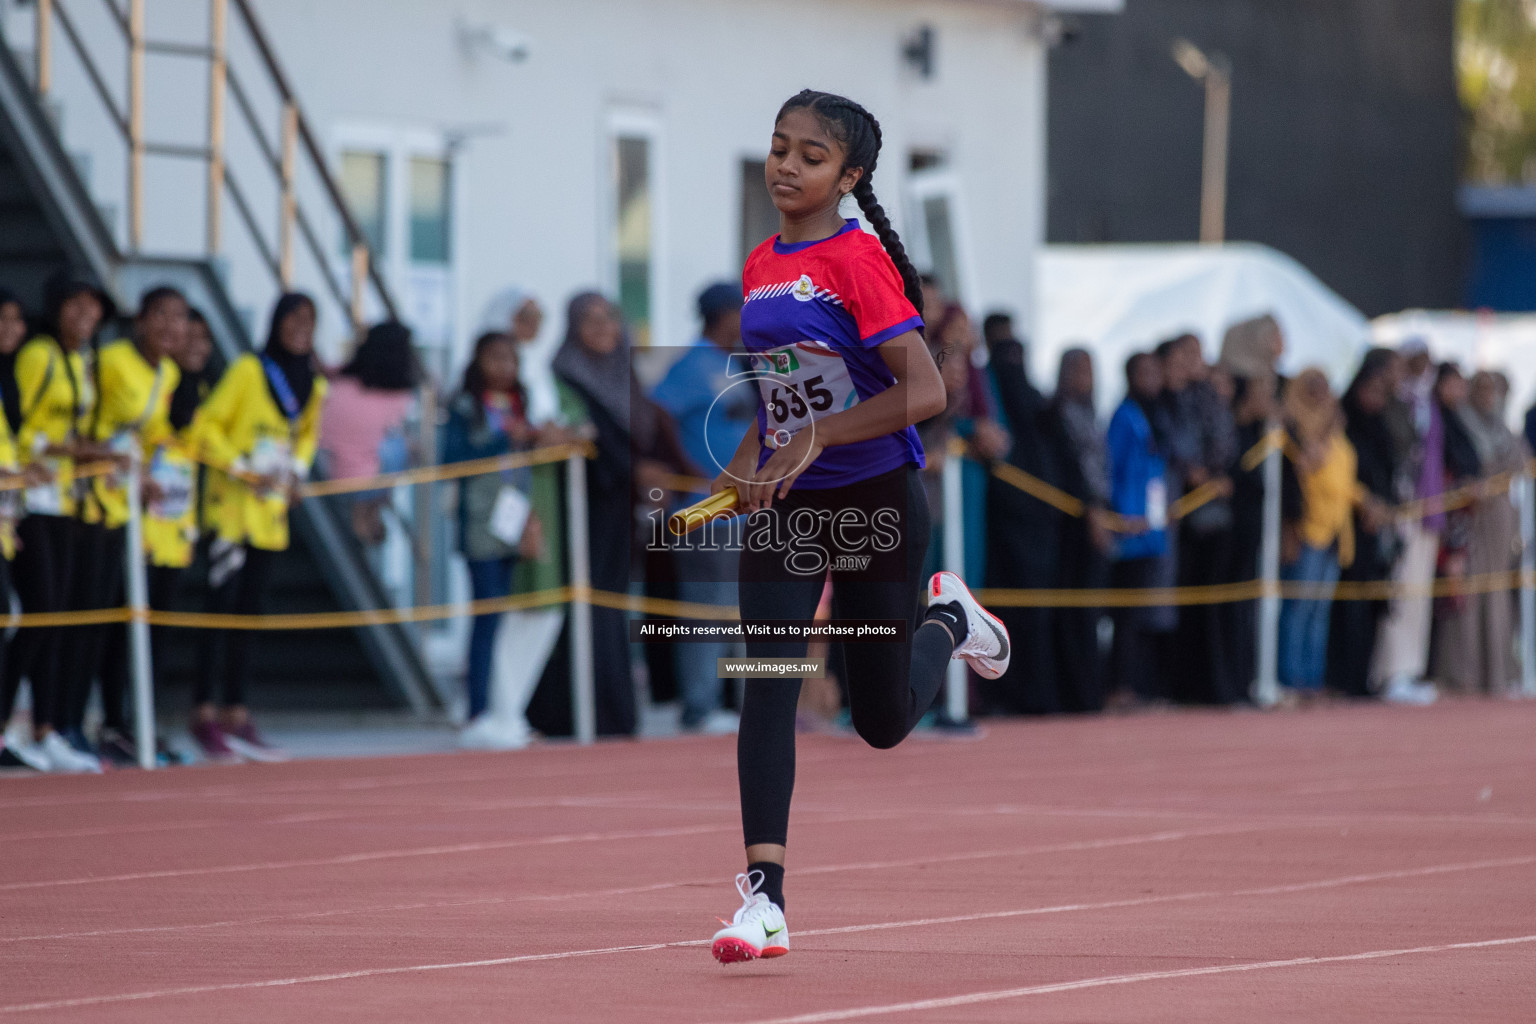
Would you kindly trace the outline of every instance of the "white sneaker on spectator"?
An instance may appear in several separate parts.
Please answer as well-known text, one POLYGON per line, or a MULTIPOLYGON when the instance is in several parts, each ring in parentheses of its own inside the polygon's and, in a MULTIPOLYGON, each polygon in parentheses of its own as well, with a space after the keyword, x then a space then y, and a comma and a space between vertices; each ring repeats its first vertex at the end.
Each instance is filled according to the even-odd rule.
POLYGON ((493 714, 486 713, 480 715, 460 730, 457 744, 463 749, 496 751, 520 749, 527 746, 532 741, 532 730, 524 723, 505 722, 493 714))
POLYGON ((1415 706, 1425 706, 1435 703, 1439 692, 1431 682, 1417 681, 1406 675, 1399 675, 1391 678, 1382 691, 1382 698, 1385 702, 1415 706))
POLYGON ((27 767, 39 772, 46 772, 51 770, 51 764, 41 745, 29 740, 22 739, 13 741, 7 741, 4 749, 27 767))
POLYGON ((98 759, 91 755, 80 752, 72 746, 57 732, 51 732, 36 747, 48 764, 47 771, 62 773, 101 773, 103 769, 98 759))
POLYGON ((733 735, 739 732, 739 715, 735 712, 724 709, 717 709, 709 714, 693 731, 703 735, 733 735))
POLYGON ((744 903, 736 912, 731 922, 714 934, 711 952, 720 963, 732 963, 785 955, 789 950, 789 939, 785 917, 782 910, 763 893, 754 890, 764 882, 760 871, 736 875, 736 885, 744 903))

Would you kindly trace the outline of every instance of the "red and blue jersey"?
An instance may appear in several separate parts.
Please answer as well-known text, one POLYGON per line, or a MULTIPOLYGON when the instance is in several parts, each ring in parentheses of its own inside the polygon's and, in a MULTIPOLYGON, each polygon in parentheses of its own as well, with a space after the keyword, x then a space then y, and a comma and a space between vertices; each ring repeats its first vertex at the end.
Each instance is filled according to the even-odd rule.
MULTIPOLYGON (((756 421, 765 445, 758 466, 769 458, 770 449, 819 418, 836 413, 886 390, 896 381, 877 349, 881 344, 922 326, 921 317, 906 296, 900 276, 878 239, 860 229, 857 220, 849 219, 843 229, 827 239, 786 245, 775 236, 758 246, 746 260, 743 276, 742 341, 749 353, 761 400, 756 421)), ((795 487, 828 488, 870 478, 908 463, 926 465, 916 430, 910 425, 899 432, 827 449, 797 479, 795 487)))

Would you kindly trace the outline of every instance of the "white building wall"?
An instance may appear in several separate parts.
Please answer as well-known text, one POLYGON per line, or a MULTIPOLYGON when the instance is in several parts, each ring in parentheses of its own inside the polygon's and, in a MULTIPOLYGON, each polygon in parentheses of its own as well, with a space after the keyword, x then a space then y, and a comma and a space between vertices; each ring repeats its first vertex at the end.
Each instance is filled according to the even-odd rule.
MULTIPOLYGON (((545 342, 553 346, 563 328, 565 299, 582 287, 614 288, 609 127, 615 117, 650 121, 658 131, 653 229, 659 241, 652 312, 656 344, 684 344, 694 331, 693 298, 702 284, 739 273, 741 160, 765 154, 774 113, 782 100, 805 86, 845 93, 866 105, 882 122, 886 144, 875 187, 898 229, 909 230, 908 161, 912 148, 943 150, 958 188, 964 296, 976 314, 1000 305, 1031 319, 1032 255, 1043 240, 1045 76, 1038 7, 1022 0, 658 0, 465 0, 455 5, 417 0, 257 0, 257 13, 314 129, 333 158, 349 136, 375 130, 455 138, 454 286, 449 303, 455 346, 461 353, 488 297, 510 282, 539 295, 548 313, 545 342), (531 39, 529 58, 515 64, 461 45, 461 23, 503 25, 531 39), (901 56, 902 42, 924 23, 936 30, 936 74, 921 79, 901 56)), ((201 166, 155 158, 146 171, 146 251, 200 255, 205 215, 201 166)), ((197 61, 151 56, 145 105, 150 138, 198 146, 206 139, 206 67, 197 61)), ((69 144, 93 169, 91 187, 124 225, 122 141, 100 124, 82 75, 61 73, 55 102, 63 109, 69 144)), ((260 333, 274 289, 226 200, 225 254, 235 295, 260 333)), ((207 39, 206 0, 147 0, 149 36, 194 43, 207 39)), ((271 230, 277 194, 269 173, 241 166, 254 152, 230 101, 230 163, 271 230)), ((276 104, 234 26, 232 57, 276 141, 276 104)), ((300 178, 299 195, 314 217, 324 211, 315 182, 300 178)), ((345 343, 337 314, 321 351, 336 359, 345 343)), ((319 292, 317 272, 300 248, 298 284, 319 292)), ((335 222, 321 220, 316 231, 328 246, 339 236, 335 222)), ((121 49, 110 28, 99 26, 89 34, 121 49)))
POLYGON ((262 0, 260 13, 312 122, 323 135, 356 121, 466 132, 458 158, 457 305, 460 345, 492 292, 513 281, 538 293, 549 312, 549 341, 562 329, 564 300, 579 287, 614 285, 608 227, 607 123, 614 111, 649 115, 660 127, 658 202, 652 225, 663 240, 656 342, 683 343, 693 330, 692 297, 704 282, 738 273, 740 160, 765 153, 774 112, 785 97, 806 86, 846 93, 871 109, 885 126, 885 160, 874 180, 896 224, 905 224, 902 196, 908 151, 916 144, 947 149, 964 190, 972 274, 980 304, 1030 308, 1030 257, 1043 236, 1044 48, 1031 36, 1032 12, 1018 4, 785 0, 771 5, 745 0, 577 0, 549 3, 473 0, 456 7, 408 0, 262 0), (531 56, 516 65, 460 47, 457 21, 506 25, 531 39, 531 56), (901 40, 924 22, 937 29, 937 75, 921 81, 900 58, 901 40))

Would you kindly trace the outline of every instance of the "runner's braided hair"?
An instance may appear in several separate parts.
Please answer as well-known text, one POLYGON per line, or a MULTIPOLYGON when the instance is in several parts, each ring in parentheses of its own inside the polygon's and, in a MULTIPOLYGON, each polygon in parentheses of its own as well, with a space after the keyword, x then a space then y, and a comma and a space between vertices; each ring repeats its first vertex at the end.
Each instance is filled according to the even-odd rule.
POLYGON ((887 215, 874 194, 872 180, 882 144, 882 132, 879 122, 861 105, 843 96, 806 89, 787 100, 779 110, 776 122, 794 109, 806 109, 812 112, 827 130, 845 149, 844 170, 853 167, 862 168, 863 172, 851 193, 865 218, 874 230, 902 278, 905 294, 920 315, 923 311, 923 297, 919 277, 887 215))

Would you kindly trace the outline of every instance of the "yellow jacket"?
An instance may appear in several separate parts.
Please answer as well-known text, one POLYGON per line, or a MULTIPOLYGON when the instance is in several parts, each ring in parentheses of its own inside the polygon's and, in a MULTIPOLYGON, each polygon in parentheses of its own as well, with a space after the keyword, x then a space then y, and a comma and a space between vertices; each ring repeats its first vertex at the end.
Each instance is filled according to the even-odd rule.
POLYGON ((53 482, 26 491, 25 509, 32 514, 73 516, 77 506, 72 458, 43 456, 40 451, 50 445, 66 445, 86 431, 94 405, 95 395, 88 363, 81 352, 66 353, 51 336, 38 336, 25 343, 17 355, 15 371, 20 397, 22 421, 15 440, 21 460, 28 463, 41 461, 53 469, 53 482))
POLYGON ((210 468, 205 519, 220 538, 265 550, 285 550, 289 543, 288 505, 285 494, 262 495, 241 476, 290 472, 299 479, 306 477, 316 453, 320 412, 326 389, 326 381, 318 373, 310 397, 294 422, 289 421, 272 397, 260 357, 249 354, 240 357, 228 370, 193 421, 191 429, 203 460, 210 468))
MULTIPOLYGON (((122 338, 102 348, 98 355, 99 396, 88 437, 120 451, 130 451, 136 440, 147 468, 157 448, 172 436, 169 420, 170 400, 179 382, 180 370, 171 359, 162 357, 157 368, 150 365, 133 342, 122 338)), ((129 519, 124 479, 115 473, 94 478, 90 483, 84 516, 90 521, 103 521, 108 528, 122 527, 129 519)))
MULTIPOLYGON (((9 561, 15 555, 15 525, 21 515, 22 493, 19 488, 0 490, 0 555, 9 561)), ((0 412, 0 469, 12 474, 20 470, 16 445, 8 420, 4 414, 0 412)))
MULTIPOLYGON (((150 565, 171 568, 185 568, 191 565, 199 532, 198 515, 201 466, 197 462, 198 447, 194 429, 198 425, 195 419, 192 424, 166 438, 148 458, 145 473, 160 487, 161 499, 145 504, 144 541, 150 565)), ((199 401, 205 401, 210 389, 206 383, 199 383, 199 401)))
POLYGON ((1310 472, 1299 472, 1298 479, 1303 499, 1303 516, 1299 525, 1301 538, 1310 548, 1325 549, 1337 541, 1340 567, 1347 568, 1352 565, 1355 555, 1353 510, 1364 498, 1364 488, 1357 477, 1357 452, 1339 429, 1329 439, 1327 452, 1320 465, 1310 472))

